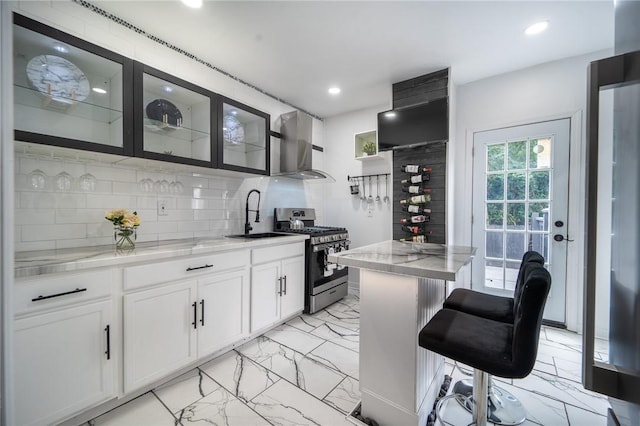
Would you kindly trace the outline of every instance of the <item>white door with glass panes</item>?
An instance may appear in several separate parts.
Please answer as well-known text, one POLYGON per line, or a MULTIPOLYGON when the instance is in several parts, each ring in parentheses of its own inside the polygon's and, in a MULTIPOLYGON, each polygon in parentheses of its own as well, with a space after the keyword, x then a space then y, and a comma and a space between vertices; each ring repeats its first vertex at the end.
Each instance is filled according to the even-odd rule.
POLYGON ((563 119, 474 133, 473 210, 472 245, 478 248, 472 269, 472 288, 477 291, 512 297, 522 257, 527 250, 535 250, 544 256, 546 266, 552 277, 552 284, 545 308, 544 319, 559 324, 565 324, 565 278, 566 274, 567 236, 570 119, 563 119))

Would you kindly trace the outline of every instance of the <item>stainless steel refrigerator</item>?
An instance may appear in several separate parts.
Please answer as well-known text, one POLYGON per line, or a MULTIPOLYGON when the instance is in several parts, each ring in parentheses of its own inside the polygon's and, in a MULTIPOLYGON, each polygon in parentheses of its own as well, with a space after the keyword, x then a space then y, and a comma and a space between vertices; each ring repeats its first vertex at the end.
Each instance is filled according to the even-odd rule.
POLYGON ((583 344, 583 383, 586 388, 608 395, 612 408, 608 414, 608 425, 640 425, 640 24, 640 2, 632 0, 618 0, 615 5, 615 50, 616 56, 593 62, 589 68, 587 128, 587 200, 584 325, 583 344))

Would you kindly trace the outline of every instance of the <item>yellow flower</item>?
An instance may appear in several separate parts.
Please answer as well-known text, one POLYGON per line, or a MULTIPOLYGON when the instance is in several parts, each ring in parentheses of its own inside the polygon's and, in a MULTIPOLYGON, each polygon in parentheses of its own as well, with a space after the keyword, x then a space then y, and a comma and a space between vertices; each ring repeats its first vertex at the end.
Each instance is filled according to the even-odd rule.
POLYGON ((105 219, 109 220, 115 225, 119 225, 127 227, 134 227, 139 226, 141 222, 139 217, 137 216, 137 212, 130 213, 127 209, 114 209, 105 213, 105 219))

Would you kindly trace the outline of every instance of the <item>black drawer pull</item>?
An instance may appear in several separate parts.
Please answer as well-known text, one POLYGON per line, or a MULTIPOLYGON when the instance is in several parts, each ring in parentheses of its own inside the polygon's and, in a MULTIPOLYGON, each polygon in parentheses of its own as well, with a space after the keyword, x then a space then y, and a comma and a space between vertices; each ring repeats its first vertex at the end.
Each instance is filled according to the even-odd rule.
POLYGON ((286 295, 287 291, 287 277, 286 275, 283 277, 284 281, 284 289, 283 294, 286 295))
POLYGON ((107 357, 107 360, 110 360, 110 325, 107 325, 105 329, 106 335, 106 349, 105 353, 107 357))
POLYGON ((204 264, 206 265, 198 267, 193 268, 189 267, 186 270, 187 272, 197 270, 209 268, 211 268, 215 265, 204 264))
POLYGON ((203 298, 200 303, 201 305, 201 317, 200 322, 203 327, 205 325, 204 321, 205 307, 205 301, 203 298))
POLYGON ((51 295, 45 296, 38 296, 37 298, 31 299, 32 302, 44 300, 57 297, 73 294, 82 292, 87 291, 87 287, 82 289, 78 288, 77 289, 70 291, 51 295))
POLYGON ((193 302, 192 306, 193 308, 193 320, 192 324, 195 330, 196 328, 197 330, 197 302, 193 302))

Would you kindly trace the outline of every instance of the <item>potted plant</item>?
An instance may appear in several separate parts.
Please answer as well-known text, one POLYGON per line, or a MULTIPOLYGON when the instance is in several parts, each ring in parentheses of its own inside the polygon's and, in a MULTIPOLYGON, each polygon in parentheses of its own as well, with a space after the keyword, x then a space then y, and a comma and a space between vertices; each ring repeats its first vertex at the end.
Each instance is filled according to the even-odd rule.
POLYGON ((372 155, 376 154, 376 147, 374 142, 373 141, 369 141, 365 143, 362 148, 364 154, 367 155, 372 155))

